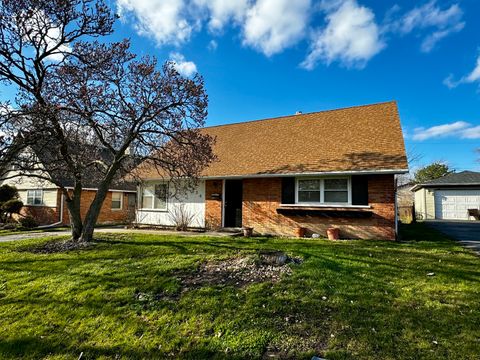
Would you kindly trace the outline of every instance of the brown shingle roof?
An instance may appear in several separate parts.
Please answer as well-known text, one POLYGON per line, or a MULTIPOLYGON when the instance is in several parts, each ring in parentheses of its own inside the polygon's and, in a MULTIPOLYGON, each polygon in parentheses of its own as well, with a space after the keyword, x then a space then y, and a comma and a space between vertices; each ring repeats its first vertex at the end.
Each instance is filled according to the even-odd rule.
MULTIPOLYGON (((404 142, 396 102, 388 102, 378 104, 296 115, 203 128, 203 131, 216 138, 214 150, 218 160, 205 169, 202 175, 206 177, 243 176, 279 174, 357 171, 405 170, 408 166, 405 153, 404 142)), ((144 173, 144 178, 159 178, 154 168, 144 173)))

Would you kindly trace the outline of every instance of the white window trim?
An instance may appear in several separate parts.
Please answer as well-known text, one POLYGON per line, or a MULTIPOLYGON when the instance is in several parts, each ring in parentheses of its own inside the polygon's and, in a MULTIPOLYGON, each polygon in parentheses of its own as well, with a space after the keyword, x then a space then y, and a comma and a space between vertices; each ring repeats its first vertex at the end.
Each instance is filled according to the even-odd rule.
POLYGON ((140 187, 139 198, 138 200, 140 208, 138 210, 142 211, 163 212, 168 212, 169 194, 169 187, 168 182, 156 182, 154 183, 150 183, 149 185, 145 185, 140 187), (167 187, 166 191, 167 193, 165 204, 165 208, 154 208, 155 200, 155 195, 150 195, 151 198, 152 196, 152 208, 144 208, 143 205, 143 194, 144 188, 159 185, 164 183, 167 187))
POLYGON ((111 206, 111 210, 114 211, 119 211, 123 210, 123 200, 124 196, 123 192, 121 192, 115 191, 117 192, 112 192, 111 206), (117 194, 120 193, 120 207, 118 208, 113 208, 113 194, 117 194))
POLYGON ((352 197, 351 176, 324 176, 322 177, 297 177, 295 180, 295 204, 305 206, 322 206, 326 207, 330 206, 335 207, 346 207, 344 206, 352 207, 352 197), (323 181, 327 179, 347 179, 348 202, 324 202, 324 192, 325 190, 323 181), (320 202, 299 202, 298 198, 299 190, 299 180, 320 180, 320 202))
MULTIPOLYGON (((26 206, 32 206, 43 207, 45 206, 44 201, 44 190, 42 189, 28 189, 26 193, 26 206), (28 197, 29 199, 28 193, 32 191, 34 192, 36 191, 40 191, 41 194, 40 199, 41 203, 39 204, 29 204, 28 201, 28 197)), ((35 196, 32 198, 35 199, 35 196)))

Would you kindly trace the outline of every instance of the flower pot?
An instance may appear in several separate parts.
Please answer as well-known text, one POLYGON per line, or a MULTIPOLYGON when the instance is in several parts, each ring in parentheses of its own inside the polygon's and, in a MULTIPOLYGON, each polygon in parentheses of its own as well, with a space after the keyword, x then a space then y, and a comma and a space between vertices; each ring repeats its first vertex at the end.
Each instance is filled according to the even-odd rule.
POLYGON ((297 227, 295 231, 296 237, 301 238, 303 238, 304 237, 306 232, 306 228, 302 227, 297 227))
POLYGON ((244 227, 243 230, 244 237, 251 237, 253 234, 253 227, 244 227))
POLYGON ((338 240, 339 238, 339 230, 338 228, 334 228, 332 227, 327 229, 327 236, 329 240, 338 240))

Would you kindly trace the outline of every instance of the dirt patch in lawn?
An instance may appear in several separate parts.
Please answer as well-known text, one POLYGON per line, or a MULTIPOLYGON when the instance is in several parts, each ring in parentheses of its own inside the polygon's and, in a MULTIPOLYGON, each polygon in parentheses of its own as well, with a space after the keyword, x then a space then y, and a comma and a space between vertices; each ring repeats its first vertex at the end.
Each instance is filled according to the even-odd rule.
POLYGON ((197 288, 205 286, 233 286, 242 287, 252 283, 269 282, 278 282, 283 275, 290 275, 292 271, 290 264, 294 263, 297 264, 303 261, 299 258, 292 258, 281 252, 265 252, 255 255, 234 257, 226 260, 218 261, 205 262, 200 265, 198 271, 192 274, 184 275, 180 278, 184 289, 197 288))
POLYGON ((302 258, 288 256, 282 252, 262 252, 258 254, 243 256, 238 256, 219 261, 208 261, 201 263, 195 272, 177 274, 176 276, 180 284, 180 290, 175 293, 146 293, 139 291, 135 292, 134 297, 137 301, 147 303, 161 300, 176 301, 180 298, 182 294, 190 290, 201 288, 207 286, 233 286, 241 288, 255 283, 268 282, 274 283, 279 281, 281 277, 290 275, 292 272, 291 264, 299 264, 303 262, 302 258))

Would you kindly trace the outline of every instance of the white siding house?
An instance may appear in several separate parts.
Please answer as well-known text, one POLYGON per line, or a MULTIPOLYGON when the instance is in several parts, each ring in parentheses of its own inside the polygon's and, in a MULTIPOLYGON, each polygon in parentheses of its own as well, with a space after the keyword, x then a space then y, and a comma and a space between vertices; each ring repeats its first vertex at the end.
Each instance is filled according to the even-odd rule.
POLYGON ((161 181, 148 181, 143 183, 138 190, 138 209, 136 215, 136 223, 144 225, 169 226, 176 226, 175 218, 181 213, 192 219, 188 227, 197 228, 201 228, 205 227, 205 181, 198 181, 196 188, 192 191, 176 191, 167 182, 161 181))

